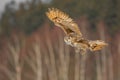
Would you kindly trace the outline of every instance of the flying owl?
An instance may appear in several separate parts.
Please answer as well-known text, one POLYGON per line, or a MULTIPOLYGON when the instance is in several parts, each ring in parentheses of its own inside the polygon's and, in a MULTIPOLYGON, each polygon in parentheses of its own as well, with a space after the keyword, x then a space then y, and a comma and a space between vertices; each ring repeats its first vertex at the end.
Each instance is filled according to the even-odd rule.
POLYGON ((78 54, 79 51, 81 54, 85 54, 87 50, 93 51, 97 51, 102 49, 103 47, 107 45, 108 44, 101 40, 96 40, 94 41, 85 39, 82 35, 82 33, 81 33, 79 28, 77 24, 65 13, 56 8, 50 8, 49 7, 48 12, 46 12, 47 17, 51 20, 54 24, 62 29, 66 35, 64 38, 64 40, 66 44, 71 46, 75 48, 75 50, 78 54))

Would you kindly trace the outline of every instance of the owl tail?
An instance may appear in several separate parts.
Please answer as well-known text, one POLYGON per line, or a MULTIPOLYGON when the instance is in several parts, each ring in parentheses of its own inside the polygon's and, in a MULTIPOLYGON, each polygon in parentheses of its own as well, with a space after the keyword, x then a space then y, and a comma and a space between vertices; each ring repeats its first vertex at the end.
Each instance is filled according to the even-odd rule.
POLYGON ((89 41, 89 47, 90 51, 97 51, 102 49, 103 47, 109 45, 103 41, 99 40, 94 40, 96 41, 89 41))

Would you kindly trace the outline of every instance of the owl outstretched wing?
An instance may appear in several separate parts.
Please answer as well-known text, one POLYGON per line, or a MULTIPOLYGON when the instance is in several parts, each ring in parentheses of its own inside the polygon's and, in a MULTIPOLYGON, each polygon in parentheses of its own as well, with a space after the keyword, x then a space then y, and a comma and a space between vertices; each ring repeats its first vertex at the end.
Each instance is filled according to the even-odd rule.
POLYGON ((93 41, 89 41, 89 46, 90 44, 89 49, 92 51, 97 51, 102 49, 103 47, 108 45, 108 44, 101 40, 97 40, 93 41))
POLYGON ((62 28, 66 35, 69 35, 71 33, 75 33, 77 35, 82 36, 82 35, 79 29, 77 24, 65 13, 56 8, 49 8, 47 13, 46 11, 46 14, 51 21, 54 22, 55 25, 61 28, 62 28))

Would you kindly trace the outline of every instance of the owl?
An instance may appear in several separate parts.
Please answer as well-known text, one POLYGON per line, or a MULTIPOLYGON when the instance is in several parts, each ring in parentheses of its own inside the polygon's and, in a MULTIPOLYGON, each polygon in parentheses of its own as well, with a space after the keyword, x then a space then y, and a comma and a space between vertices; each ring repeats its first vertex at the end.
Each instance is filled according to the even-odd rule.
POLYGON ((81 33, 79 28, 77 24, 73 21, 73 19, 69 17, 70 16, 56 8, 49 8, 47 12, 46 13, 47 16, 54 24, 62 29, 66 35, 65 34, 64 40, 66 44, 71 46, 74 47, 76 52, 78 53, 80 52, 81 54, 85 54, 87 50, 93 51, 97 51, 102 49, 103 47, 107 45, 108 44, 101 40, 96 40, 94 41, 86 39, 82 36, 82 33, 81 33))

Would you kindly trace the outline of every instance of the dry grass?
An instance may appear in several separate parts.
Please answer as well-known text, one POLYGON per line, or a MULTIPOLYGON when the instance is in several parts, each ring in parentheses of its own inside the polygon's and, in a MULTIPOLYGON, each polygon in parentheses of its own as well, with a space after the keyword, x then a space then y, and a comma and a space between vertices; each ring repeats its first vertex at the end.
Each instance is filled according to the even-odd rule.
MULTIPOLYGON (((48 25, 44 25, 44 28, 39 30, 28 38, 27 38, 17 35, 13 36, 11 41, 7 40, 6 43, 4 50, 1 50, 0 54, 4 53, 7 58, 5 58, 5 60, 6 64, 0 64, 0 79, 3 80, 119 80, 120 78, 120 72, 119 74, 120 68, 118 67, 120 67, 119 63, 115 62, 116 61, 113 54, 112 55, 111 47, 108 47, 103 50, 99 52, 93 53, 89 53, 83 56, 78 53, 75 53, 73 48, 69 46, 66 45, 63 41, 63 36, 64 36, 61 31, 57 28, 52 29, 48 28, 50 26, 48 25), (118 70, 116 74, 116 69, 114 68, 116 67, 117 66, 118 70), (114 66, 115 63, 117 65, 115 66, 114 66)), ((109 40, 105 37, 106 35, 106 31, 104 28, 105 25, 102 25, 102 23, 99 23, 98 28, 98 34, 94 34, 96 35, 100 35, 100 37, 98 37, 105 41, 109 40)), ((87 31, 89 24, 84 28, 81 30, 87 33, 87 31)), ((118 49, 118 53, 115 54, 118 55, 120 49, 118 49)), ((85 21, 81 21, 84 24, 85 21)), ((120 56, 116 57, 119 58, 120 56)), ((81 26, 82 24, 82 23, 80 24, 81 26)), ((89 31, 88 35, 90 33, 89 31)))

